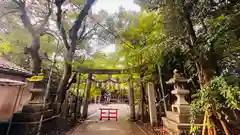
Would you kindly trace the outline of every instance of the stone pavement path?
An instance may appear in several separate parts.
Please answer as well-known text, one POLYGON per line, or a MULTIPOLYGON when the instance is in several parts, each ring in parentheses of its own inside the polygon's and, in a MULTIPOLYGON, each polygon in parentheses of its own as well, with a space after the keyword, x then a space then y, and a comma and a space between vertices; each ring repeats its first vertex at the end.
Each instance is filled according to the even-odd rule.
POLYGON ((131 123, 124 121, 118 121, 120 122, 112 121, 102 121, 104 122, 89 123, 91 122, 87 123, 87 122, 80 125, 79 126, 71 135, 146 135, 138 126, 132 123, 131 123))
POLYGON ((99 119, 100 114, 100 110, 99 109, 102 108, 106 108, 119 109, 118 112, 119 118, 120 120, 124 119, 125 121, 128 117, 130 112, 129 113, 130 109, 129 106, 125 104, 110 104, 108 105, 104 105, 98 106, 98 109, 96 106, 95 108, 97 108, 97 110, 95 109, 95 113, 89 113, 89 115, 87 121, 98 121, 99 119))
POLYGON ((108 105, 103 105, 102 108, 110 108, 119 109, 119 121, 115 121, 114 119, 109 121, 108 120, 104 120, 100 121, 99 118, 100 112, 99 110, 88 117, 88 120, 87 120, 74 129, 75 130, 66 134, 67 135, 111 135, 145 135, 147 134, 143 131, 135 124, 127 121, 127 118, 129 114, 129 106, 124 104, 112 104, 108 105))
POLYGON ((101 104, 89 104, 88 109, 88 116, 95 114, 103 105, 101 104))

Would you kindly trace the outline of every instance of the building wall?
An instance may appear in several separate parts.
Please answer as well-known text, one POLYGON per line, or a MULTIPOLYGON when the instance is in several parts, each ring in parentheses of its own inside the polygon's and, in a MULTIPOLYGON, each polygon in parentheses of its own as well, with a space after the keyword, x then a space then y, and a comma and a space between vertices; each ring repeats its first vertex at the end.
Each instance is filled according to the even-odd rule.
MULTIPOLYGON (((13 113, 21 111, 24 104, 27 104, 31 97, 31 93, 29 91, 32 86, 33 85, 29 84, 25 86, 9 86, 4 84, 0 84, 0 120, 7 120, 11 117, 13 113)), ((0 78, 13 79, 11 80, 23 81, 26 79, 21 77, 9 75, 3 74, 0 73, 0 78)))
POLYGON ((29 90, 27 87, 25 88, 17 86, 10 86, 4 85, 6 86, 0 86, 0 120, 7 120, 11 117, 13 113, 21 111, 24 104, 27 104, 31 97, 31 93, 30 95, 29 90))

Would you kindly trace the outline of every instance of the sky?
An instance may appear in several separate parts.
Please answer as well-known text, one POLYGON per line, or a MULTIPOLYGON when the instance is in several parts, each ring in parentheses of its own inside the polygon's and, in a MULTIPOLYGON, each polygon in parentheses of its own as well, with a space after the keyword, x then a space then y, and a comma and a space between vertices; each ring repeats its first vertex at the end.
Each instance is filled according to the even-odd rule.
POLYGON ((140 11, 140 7, 138 5, 134 4, 133 0, 98 0, 94 6, 92 8, 94 13, 95 12, 99 12, 97 11, 103 10, 107 11, 109 13, 114 13, 118 10, 120 6, 123 6, 125 9, 130 10, 136 11, 140 11))
MULTIPOLYGON (((138 5, 134 4, 133 0, 98 0, 94 6, 93 5, 92 10, 95 14, 96 13, 102 10, 105 10, 107 13, 112 14, 118 11, 118 10, 120 6, 124 7, 126 10, 139 11, 140 11, 140 7, 138 5)), ((115 44, 111 44, 106 47, 101 49, 101 51, 105 52, 106 53, 114 53, 116 50, 115 44)))

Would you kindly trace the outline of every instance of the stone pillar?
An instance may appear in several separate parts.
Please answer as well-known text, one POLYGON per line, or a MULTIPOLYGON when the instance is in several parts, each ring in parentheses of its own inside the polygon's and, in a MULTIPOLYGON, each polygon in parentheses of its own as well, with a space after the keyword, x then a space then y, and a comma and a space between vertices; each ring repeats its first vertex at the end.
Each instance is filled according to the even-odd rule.
POLYGON ((135 120, 135 109, 134 98, 134 94, 133 85, 131 80, 131 76, 130 75, 128 83, 129 87, 129 98, 130 112, 130 120, 133 121, 135 120))
POLYGON ((148 88, 147 86, 148 94, 148 98, 149 108, 150 120, 151 126, 156 126, 157 124, 157 119, 156 104, 155 105, 156 100, 154 86, 154 84, 150 82, 149 84, 148 82, 148 88))
POLYGON ((186 97, 189 93, 189 90, 181 89, 176 89, 171 92, 171 93, 177 97, 177 99, 173 105, 172 106, 172 111, 175 112, 179 113, 180 114, 184 114, 189 113, 189 104, 185 99, 185 95, 186 97))
POLYGON ((88 105, 90 94, 91 87, 92 81, 91 82, 92 76, 93 75, 89 73, 88 76, 87 84, 87 88, 85 92, 85 96, 83 102, 83 109, 82 118, 85 119, 87 118, 88 114, 88 105))

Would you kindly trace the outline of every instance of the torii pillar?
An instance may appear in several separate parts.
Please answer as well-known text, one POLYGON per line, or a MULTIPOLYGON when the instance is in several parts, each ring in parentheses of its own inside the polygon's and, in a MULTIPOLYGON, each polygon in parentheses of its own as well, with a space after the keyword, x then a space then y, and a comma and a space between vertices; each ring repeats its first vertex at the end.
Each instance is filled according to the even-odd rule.
POLYGON ((88 114, 88 104, 90 103, 88 103, 90 95, 91 86, 92 82, 92 75, 90 72, 88 75, 87 86, 87 88, 85 92, 85 95, 83 105, 83 109, 82 118, 85 119, 87 118, 88 114))

